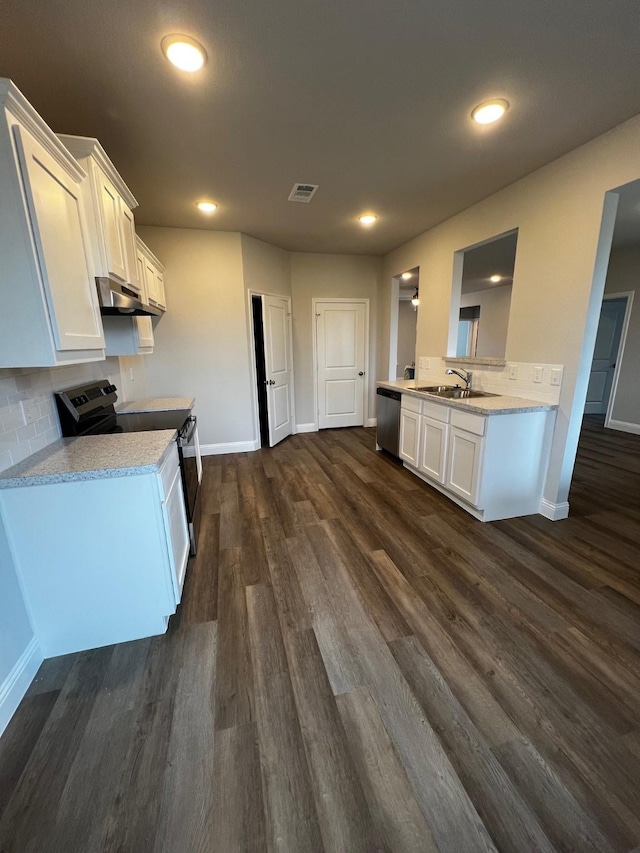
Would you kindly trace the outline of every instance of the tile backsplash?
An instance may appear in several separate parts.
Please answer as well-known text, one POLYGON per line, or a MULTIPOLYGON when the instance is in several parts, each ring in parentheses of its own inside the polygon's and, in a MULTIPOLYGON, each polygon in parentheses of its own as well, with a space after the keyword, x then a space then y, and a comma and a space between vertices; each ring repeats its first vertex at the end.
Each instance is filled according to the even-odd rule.
POLYGON ((121 384, 119 358, 113 357, 99 362, 52 368, 38 369, 30 368, 0 369, 0 471, 3 471, 59 438, 60 430, 53 395, 53 391, 62 390, 92 379, 101 379, 107 377, 120 388, 121 384))
POLYGON ((473 374, 473 388, 490 393, 520 397, 550 404, 559 404, 563 369, 563 365, 542 363, 524 363, 508 362, 503 365, 457 364, 452 361, 445 362, 442 357, 422 356, 418 359, 418 380, 431 384, 451 384, 459 381, 457 377, 445 374, 447 368, 471 370, 473 374))

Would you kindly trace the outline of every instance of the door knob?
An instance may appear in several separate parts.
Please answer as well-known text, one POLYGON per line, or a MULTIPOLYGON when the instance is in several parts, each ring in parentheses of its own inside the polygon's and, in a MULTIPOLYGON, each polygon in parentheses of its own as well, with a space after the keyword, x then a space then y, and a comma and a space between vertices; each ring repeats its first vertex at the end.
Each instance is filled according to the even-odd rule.
POLYGON ((364 374, 364 371, 359 371, 358 375, 361 376, 365 375, 364 374))

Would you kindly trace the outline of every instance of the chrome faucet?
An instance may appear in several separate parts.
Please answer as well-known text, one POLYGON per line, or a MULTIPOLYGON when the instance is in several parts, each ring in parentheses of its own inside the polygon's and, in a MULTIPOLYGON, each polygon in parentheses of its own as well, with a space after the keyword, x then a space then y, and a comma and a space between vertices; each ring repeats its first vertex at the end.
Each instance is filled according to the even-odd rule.
POLYGON ((472 376, 473 376, 472 372, 466 371, 460 372, 456 370, 452 369, 447 369, 445 374, 450 375, 454 374, 461 378, 465 383, 466 390, 471 390, 472 376))

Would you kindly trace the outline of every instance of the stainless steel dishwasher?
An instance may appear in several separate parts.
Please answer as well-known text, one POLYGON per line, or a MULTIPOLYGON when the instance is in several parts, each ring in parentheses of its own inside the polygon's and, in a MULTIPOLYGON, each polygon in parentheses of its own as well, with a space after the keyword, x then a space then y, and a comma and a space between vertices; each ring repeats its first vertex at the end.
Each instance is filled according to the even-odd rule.
POLYGON ((377 430, 376 439, 379 447, 398 457, 399 453, 399 440, 401 395, 399 391, 378 387, 377 392, 377 430))

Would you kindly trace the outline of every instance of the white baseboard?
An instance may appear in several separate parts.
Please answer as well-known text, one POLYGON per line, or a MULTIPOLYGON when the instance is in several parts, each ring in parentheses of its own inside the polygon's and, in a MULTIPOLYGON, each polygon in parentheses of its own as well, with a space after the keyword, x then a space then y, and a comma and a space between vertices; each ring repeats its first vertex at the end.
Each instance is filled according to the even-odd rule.
POLYGON ((377 425, 377 418, 370 418, 366 421, 365 425, 367 428, 372 427, 376 427, 377 425))
POLYGON ((37 640, 33 637, 0 687, 0 736, 5 729, 36 674, 40 665, 44 659, 39 647, 37 640))
POLYGON ((640 425, 638 424, 611 419, 607 422, 605 422, 605 428, 621 431, 634 434, 640 434, 640 425))
POLYGON ((201 444, 200 449, 202 456, 223 454, 249 452, 257 450, 261 447, 259 440, 253 440, 247 441, 212 444, 201 444))
POLYGON ((569 514, 569 502, 553 503, 542 497, 540 504, 539 513, 552 521, 562 520, 567 518, 569 514))
POLYGON ((317 427, 315 423, 304 423, 300 424, 296 424, 296 433, 306 433, 313 432, 317 431, 317 427))

